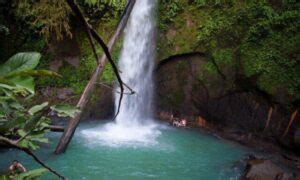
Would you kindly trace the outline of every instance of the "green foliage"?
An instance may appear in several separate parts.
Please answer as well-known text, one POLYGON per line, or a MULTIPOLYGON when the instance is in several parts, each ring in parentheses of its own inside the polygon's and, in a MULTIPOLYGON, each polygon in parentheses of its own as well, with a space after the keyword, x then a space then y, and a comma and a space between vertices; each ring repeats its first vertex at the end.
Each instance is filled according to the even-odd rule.
POLYGON ((29 114, 32 115, 36 114, 36 113, 41 111, 46 108, 49 104, 48 102, 45 102, 39 105, 36 105, 30 108, 28 111, 29 114))
MULTIPOLYGON (((63 61, 63 65, 59 68, 58 73, 62 75, 63 78, 55 79, 48 77, 41 79, 39 79, 37 83, 38 87, 45 87, 49 86, 54 87, 71 87, 74 91, 75 94, 81 94, 89 80, 92 74, 96 68, 97 64, 87 37, 85 31, 76 31, 76 39, 79 44, 80 52, 80 64, 78 68, 75 68, 69 64, 63 61)), ((100 22, 97 31, 105 40, 109 38, 110 34, 112 34, 115 27, 118 22, 114 17, 110 21, 100 22)), ((105 67, 105 68, 99 81, 111 84, 114 82, 115 78, 113 71, 109 63, 105 67)), ((117 62, 122 46, 122 40, 117 42, 111 53, 113 59, 117 62)), ((49 56, 46 62, 46 59, 41 67, 45 68, 49 68, 49 63, 53 57, 49 56)), ((102 48, 97 45, 97 53, 100 58, 102 54, 102 48)))
POLYGON ((159 15, 160 23, 159 25, 161 30, 165 29, 167 28, 166 24, 169 24, 175 21, 175 17, 182 11, 182 5, 183 3, 179 0, 162 0, 159 4, 159 10, 160 14, 159 15))
POLYGON ((81 112, 77 109, 76 109, 73 107, 69 105, 55 105, 50 107, 51 109, 52 110, 58 113, 56 114, 60 117, 70 117, 74 118, 76 113, 81 112))
POLYGON ((47 38, 53 33, 58 39, 62 39, 64 34, 71 36, 69 18, 70 10, 68 6, 65 1, 57 0, 50 0, 36 1, 32 2, 31 0, 19 0, 15 2, 16 8, 15 15, 19 20, 27 23, 30 29, 43 35, 47 38))
MULTIPOLYGON (((40 1, 24 0, 13 0, 15 8, 13 13, 17 20, 26 24, 30 30, 44 36, 46 40, 53 35, 59 40, 63 39, 64 36, 72 37, 71 28, 71 19, 70 17, 71 11, 66 1, 56 0, 44 0, 40 1)), ((78 3, 81 8, 89 18, 86 20, 97 21, 105 16, 108 18, 115 17, 119 16, 124 8, 126 4, 126 0, 78 0, 77 4, 78 3)))
POLYGON ((11 74, 34 69, 37 65, 41 56, 40 53, 18 53, 12 57, 6 62, 2 65, 0 67, 0 76, 6 76, 11 74))
POLYGON ((299 98, 300 77, 299 64, 299 50, 300 36, 299 32, 300 28, 300 11, 299 4, 294 1, 285 1, 282 7, 275 7, 272 3, 262 1, 254 2, 240 2, 234 3, 229 6, 220 6, 209 11, 205 21, 199 27, 198 40, 199 44, 205 47, 215 58, 218 64, 227 64, 231 66, 238 66, 241 72, 247 77, 258 76, 257 86, 261 89, 272 95, 279 94, 278 90, 285 90, 294 100, 299 98), (238 56, 235 54, 241 54, 238 56))
POLYGON ((38 168, 40 169, 36 169, 23 173, 22 173, 13 177, 15 178, 13 179, 17 180, 32 179, 30 180, 40 179, 40 178, 44 173, 48 172, 48 170, 44 168, 38 168))
MULTIPOLYGON (((35 95, 34 84, 34 80, 33 76, 39 77, 47 75, 57 77, 57 74, 46 70, 33 70, 38 65, 41 55, 38 53, 30 52, 28 53, 19 53, 15 55, 2 65, 0 69, 5 73, 0 74, 0 135, 9 138, 14 137, 19 137, 18 144, 23 147, 34 149, 38 149, 38 143, 46 143, 49 141, 44 136, 47 131, 46 128, 49 123, 49 118, 46 116, 50 110, 48 101, 38 105, 30 106, 29 100, 35 95)), ((53 111, 60 114, 64 113, 72 117, 78 110, 74 108, 68 107, 68 109, 56 108, 52 108, 53 111)))
MULTIPOLYGON (((40 169, 36 169, 32 170, 19 174, 14 175, 14 180, 36 180, 41 179, 41 178, 45 173, 50 172, 47 169, 43 168, 38 168, 40 169)), ((10 174, 4 175, 6 174, 2 175, 0 173, 0 179, 3 180, 9 180, 12 179, 8 176, 10 176, 10 174)))
POLYGON ((83 0, 85 3, 91 6, 98 6, 98 8, 104 7, 107 6, 111 6, 109 7, 117 10, 121 10, 125 7, 126 3, 126 0, 83 0))
POLYGON ((229 5, 229 6, 238 1, 239 0, 194 0, 194 3, 198 6, 196 7, 212 6, 225 6, 229 5))

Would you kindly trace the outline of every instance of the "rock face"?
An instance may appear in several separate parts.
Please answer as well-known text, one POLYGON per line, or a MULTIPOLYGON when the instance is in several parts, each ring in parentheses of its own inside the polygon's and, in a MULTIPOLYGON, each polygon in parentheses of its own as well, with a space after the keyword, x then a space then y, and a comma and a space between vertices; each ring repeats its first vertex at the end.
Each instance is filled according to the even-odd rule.
MULTIPOLYGON (((250 80, 243 77, 238 77, 239 85, 238 87, 233 74, 234 70, 224 67, 215 68, 213 72, 211 71, 213 64, 203 53, 191 53, 175 55, 163 60, 158 64, 156 72, 156 106, 158 111, 168 112, 177 116, 181 116, 196 117, 190 119, 196 119, 200 116, 209 122, 214 122, 232 127, 246 132, 263 134, 267 137, 273 137, 280 138, 288 124, 291 113, 279 106, 272 107, 267 98, 263 93, 246 86, 251 83, 251 78, 250 80)), ((290 129, 289 133, 284 140, 293 144, 296 125, 292 125, 290 129)), ((295 122, 299 121, 299 115, 296 119, 295 122)))
POLYGON ((298 128, 295 133, 294 136, 294 142, 296 147, 300 148, 300 129, 298 128))
POLYGON ((269 160, 257 159, 252 159, 248 161, 245 173, 244 178, 248 180, 293 180, 298 178, 296 176, 291 173, 287 172, 282 168, 278 166, 269 160))
POLYGON ((71 97, 74 93, 72 89, 70 88, 59 88, 51 87, 47 87, 40 90, 40 91, 43 97, 51 97, 55 99, 61 100, 65 100, 71 97))
POLYGON ((114 110, 115 109, 114 104, 114 92, 110 89, 104 88, 100 88, 93 94, 97 95, 95 97, 91 99, 90 104, 86 109, 84 115, 83 119, 89 119, 108 120, 114 117, 114 110))
POLYGON ((60 88, 62 89, 58 89, 57 92, 57 98, 61 100, 64 100, 68 98, 72 95, 73 95, 74 92, 73 91, 71 88, 60 88))
MULTIPOLYGON (((79 59, 80 54, 80 50, 79 45, 75 38, 67 38, 62 41, 59 41, 55 39, 57 38, 52 38, 51 43, 50 42, 48 51, 52 53, 54 56, 54 60, 51 61, 49 65, 50 65, 50 70, 55 71, 57 72, 59 69, 63 64, 65 62, 74 67, 74 68, 78 68, 80 64, 80 57, 79 59)), ((76 35, 75 32, 73 32, 74 36, 76 35)))

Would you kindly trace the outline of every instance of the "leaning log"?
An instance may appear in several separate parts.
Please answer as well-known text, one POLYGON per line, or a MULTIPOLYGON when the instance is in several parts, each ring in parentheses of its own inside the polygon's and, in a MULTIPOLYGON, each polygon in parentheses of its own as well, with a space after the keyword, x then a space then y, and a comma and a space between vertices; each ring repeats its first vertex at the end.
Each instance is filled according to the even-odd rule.
MULTIPOLYGON (((77 126, 82 116, 83 111, 85 108, 91 96, 93 90, 97 82, 97 80, 102 73, 105 65, 107 61, 107 56, 104 54, 99 61, 99 63, 91 78, 86 86, 78 103, 77 104, 77 108, 80 109, 80 113, 79 111, 74 118, 70 119, 68 124, 55 150, 55 154, 59 154, 65 152, 73 136, 77 126)), ((111 38, 107 46, 109 51, 111 51, 116 41, 125 27, 127 23, 129 17, 135 3, 135 0, 129 0, 128 2, 125 10, 114 34, 111 38)))

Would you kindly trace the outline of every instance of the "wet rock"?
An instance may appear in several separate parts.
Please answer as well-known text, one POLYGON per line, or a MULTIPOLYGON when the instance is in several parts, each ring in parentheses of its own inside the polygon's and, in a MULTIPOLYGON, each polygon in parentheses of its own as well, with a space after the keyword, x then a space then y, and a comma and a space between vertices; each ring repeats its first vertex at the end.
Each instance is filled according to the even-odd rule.
POLYGON ((298 178, 292 173, 287 171, 281 167, 269 160, 261 159, 256 158, 252 156, 249 160, 248 160, 244 177, 244 179, 251 180, 293 180, 298 178))
POLYGON ((91 100, 88 107, 87 106, 84 113, 83 114, 83 118, 81 119, 98 119, 107 120, 113 118, 115 109, 114 105, 114 93, 111 89, 105 88, 99 88, 99 91, 96 91, 95 94, 97 94, 97 98, 96 96, 94 100, 91 100))
POLYGON ((63 65, 63 62, 60 60, 54 59, 56 60, 51 61, 49 64, 49 69, 52 71, 58 72, 59 68, 63 65))
POLYGON ((42 95, 42 96, 46 97, 50 97, 54 96, 55 93, 53 89, 55 88, 47 87, 45 88, 40 89, 40 91, 42 95))
POLYGON ((294 143, 297 148, 300 148, 300 129, 299 128, 295 131, 294 138, 294 143))
POLYGON ((61 100, 64 100, 71 96, 73 94, 73 90, 70 88, 61 88, 63 89, 58 89, 57 92, 57 98, 61 100))
POLYGON ((57 97, 57 99, 62 100, 64 100, 68 98, 75 93, 73 91, 71 88, 59 88, 47 87, 40 90, 40 91, 42 95, 42 96, 47 97, 57 97))

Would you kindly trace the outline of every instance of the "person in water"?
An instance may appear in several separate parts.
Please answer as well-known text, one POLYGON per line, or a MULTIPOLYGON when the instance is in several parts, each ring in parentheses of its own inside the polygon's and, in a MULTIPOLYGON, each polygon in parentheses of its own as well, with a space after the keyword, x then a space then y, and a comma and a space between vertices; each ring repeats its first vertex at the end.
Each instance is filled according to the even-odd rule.
POLYGON ((187 124, 187 120, 186 119, 182 119, 180 122, 181 126, 185 127, 187 124))
POLYGON ((178 120, 174 120, 172 124, 174 125, 172 126, 181 127, 186 127, 187 123, 187 120, 185 119, 181 119, 180 121, 178 120))
POLYGON ((27 172, 26 168, 19 162, 16 160, 14 160, 10 166, 9 168, 11 175, 10 174, 10 179, 13 179, 16 174, 20 174, 26 172, 27 172))

